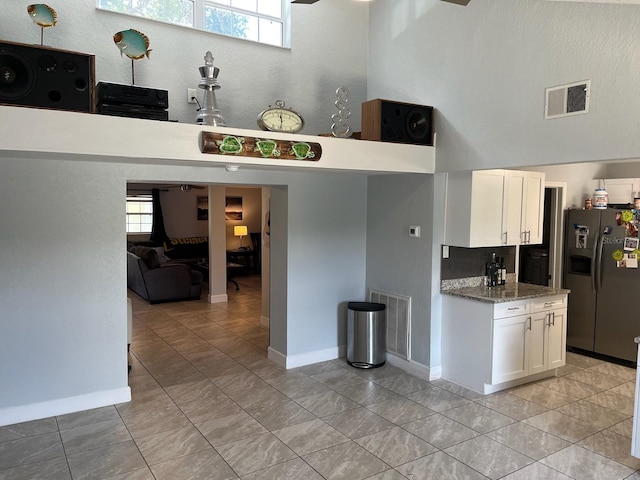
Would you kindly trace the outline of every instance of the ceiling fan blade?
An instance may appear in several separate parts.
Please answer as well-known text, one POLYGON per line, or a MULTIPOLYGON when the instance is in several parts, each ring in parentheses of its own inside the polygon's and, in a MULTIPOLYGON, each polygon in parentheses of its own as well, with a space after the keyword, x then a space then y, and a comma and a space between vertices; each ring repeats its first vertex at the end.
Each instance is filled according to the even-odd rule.
POLYGON ((290 3, 310 4, 311 4, 315 3, 320 0, 294 0, 290 3))
POLYGON ((471 1, 469 0, 441 0, 450 3, 452 3, 465 6, 471 1))

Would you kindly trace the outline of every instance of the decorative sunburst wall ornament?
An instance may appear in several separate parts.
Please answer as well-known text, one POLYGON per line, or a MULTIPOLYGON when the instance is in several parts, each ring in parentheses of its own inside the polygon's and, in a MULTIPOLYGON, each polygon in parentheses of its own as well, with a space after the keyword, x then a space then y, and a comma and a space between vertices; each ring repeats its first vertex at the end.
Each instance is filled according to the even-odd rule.
POLYGON ((45 28, 54 27, 57 23, 57 13, 53 8, 45 4, 32 4, 27 7, 27 11, 34 23, 40 27, 40 42, 43 46, 43 32, 45 28))
POLYGON ((144 34, 134 29, 130 29, 118 32, 113 35, 114 42, 120 51, 121 57, 123 54, 131 59, 131 71, 132 79, 131 83, 135 85, 134 64, 134 60, 139 60, 145 57, 150 58, 151 49, 149 49, 149 38, 144 34))

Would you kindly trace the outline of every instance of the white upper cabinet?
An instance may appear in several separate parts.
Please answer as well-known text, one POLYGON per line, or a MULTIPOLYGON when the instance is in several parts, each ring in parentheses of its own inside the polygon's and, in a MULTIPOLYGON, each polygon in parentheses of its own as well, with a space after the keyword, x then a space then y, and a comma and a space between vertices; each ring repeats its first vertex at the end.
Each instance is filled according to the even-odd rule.
POLYGON ((537 244, 542 242, 544 191, 544 173, 536 172, 501 170, 487 170, 470 172, 456 172, 448 174, 445 231, 445 244, 464 247, 478 247, 529 244, 537 244))

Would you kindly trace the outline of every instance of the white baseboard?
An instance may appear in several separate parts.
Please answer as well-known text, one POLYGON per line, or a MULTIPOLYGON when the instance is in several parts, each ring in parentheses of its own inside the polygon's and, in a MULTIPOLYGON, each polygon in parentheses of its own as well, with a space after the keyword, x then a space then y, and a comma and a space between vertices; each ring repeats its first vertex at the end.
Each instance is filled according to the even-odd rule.
POLYGON ((386 361, 393 366, 398 368, 419 378, 427 380, 434 380, 441 377, 441 368, 438 372, 439 367, 436 369, 431 369, 427 366, 422 364, 401 358, 387 352, 386 357, 386 361))
POLYGON ((10 425, 14 424, 82 411, 131 401, 131 391, 129 386, 123 388, 70 397, 25 405, 5 408, 0 408, 0 426, 10 425))
POLYGON ((219 303, 227 303, 228 301, 228 295, 226 294, 220 294, 218 295, 208 295, 208 302, 212 304, 219 303))
POLYGON ((265 316, 261 315, 260 320, 260 325, 268 328, 270 324, 270 318, 265 316))
POLYGON ((268 352, 268 358, 287 369, 295 368, 321 362, 337 359, 346 355, 346 346, 341 346, 299 354, 287 356, 269 347, 268 352))

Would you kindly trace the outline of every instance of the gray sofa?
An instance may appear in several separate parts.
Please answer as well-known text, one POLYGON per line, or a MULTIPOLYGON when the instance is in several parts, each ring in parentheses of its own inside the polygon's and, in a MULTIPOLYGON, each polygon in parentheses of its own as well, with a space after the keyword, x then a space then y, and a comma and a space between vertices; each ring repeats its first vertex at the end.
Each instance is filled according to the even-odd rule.
POLYGON ((157 251, 148 247, 137 246, 131 248, 127 253, 127 287, 152 304, 164 302, 199 299, 201 295, 202 273, 192 270, 188 265, 176 263, 161 265, 157 251))

